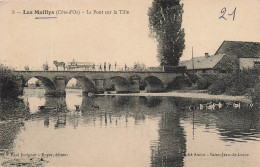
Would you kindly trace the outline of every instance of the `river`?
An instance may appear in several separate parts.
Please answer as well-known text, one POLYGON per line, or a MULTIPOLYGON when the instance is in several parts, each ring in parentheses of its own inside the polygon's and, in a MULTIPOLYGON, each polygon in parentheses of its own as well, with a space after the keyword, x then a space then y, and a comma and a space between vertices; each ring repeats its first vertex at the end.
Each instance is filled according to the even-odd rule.
POLYGON ((181 167, 213 167, 217 166, 226 167, 236 166, 247 167, 259 165, 260 146, 260 115, 258 110, 249 109, 246 104, 241 104, 241 109, 235 109, 231 107, 213 110, 190 110, 189 106, 208 103, 207 99, 197 99, 176 97, 124 96, 82 96, 80 90, 66 90, 67 96, 58 98, 44 96, 44 89, 25 89, 25 95, 20 99, 9 101, 1 101, 0 112, 0 163, 4 166, 78 166, 101 167, 144 167, 148 166, 181 167), (39 106, 46 106, 46 108, 39 110, 39 106), (76 110, 75 104, 79 106, 79 110, 76 110))

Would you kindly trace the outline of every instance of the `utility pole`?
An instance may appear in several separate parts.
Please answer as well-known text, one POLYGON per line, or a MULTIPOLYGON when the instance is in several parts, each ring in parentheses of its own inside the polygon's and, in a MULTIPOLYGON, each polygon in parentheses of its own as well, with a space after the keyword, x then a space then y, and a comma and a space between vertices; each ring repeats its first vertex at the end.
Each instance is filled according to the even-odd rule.
POLYGON ((194 71, 194 63, 193 50, 193 45, 192 48, 192 63, 193 73, 194 71))

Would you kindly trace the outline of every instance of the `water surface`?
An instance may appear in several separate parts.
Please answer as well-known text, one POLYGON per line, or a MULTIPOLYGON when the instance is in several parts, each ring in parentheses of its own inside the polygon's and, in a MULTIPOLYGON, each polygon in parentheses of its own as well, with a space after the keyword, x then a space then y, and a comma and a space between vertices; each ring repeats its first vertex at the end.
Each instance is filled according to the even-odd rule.
POLYGON ((260 163, 259 156, 260 132, 259 114, 258 110, 248 109, 244 103, 240 109, 227 108, 219 110, 190 110, 188 106, 208 102, 204 100, 195 100, 183 98, 167 97, 142 97, 120 96, 96 96, 90 97, 82 96, 80 90, 67 90, 67 96, 59 98, 45 97, 42 90, 26 90, 24 98, 10 102, 1 101, 0 128, 0 142, 1 164, 8 166, 15 166, 19 163, 23 162, 28 164, 37 159, 42 166, 88 166, 92 167, 115 166, 155 166, 180 167, 184 166, 191 167, 203 166, 207 167, 220 166, 256 166, 260 163), (49 109, 39 110, 38 106, 45 106, 49 109), (75 105, 79 105, 80 111, 76 111, 75 105), (58 111, 54 110, 55 107, 61 107, 58 111))

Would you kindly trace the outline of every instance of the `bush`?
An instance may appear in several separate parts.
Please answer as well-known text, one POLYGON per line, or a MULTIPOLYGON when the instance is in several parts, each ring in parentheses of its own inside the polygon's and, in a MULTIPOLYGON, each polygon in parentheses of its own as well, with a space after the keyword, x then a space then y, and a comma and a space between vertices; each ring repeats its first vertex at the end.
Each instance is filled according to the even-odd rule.
POLYGON ((222 76, 221 76, 215 79, 215 81, 211 84, 213 85, 209 86, 208 91, 210 94, 221 94, 225 93, 228 87, 233 84, 233 80, 230 76, 226 75, 222 76))
POLYGON ((174 81, 168 84, 167 90, 173 90, 180 89, 184 87, 191 87, 192 85, 192 84, 188 77, 182 76, 177 76, 174 80, 174 81))
POLYGON ((212 84, 211 81, 205 78, 202 78, 198 80, 197 83, 197 87, 199 90, 203 90, 206 89, 212 84))
POLYGON ((21 79, 20 79, 12 73, 12 71, 6 67, 2 65, 0 65, 0 98, 15 97, 16 97, 22 94, 22 88, 21 79))
POLYGON ((253 88, 248 90, 248 93, 254 103, 258 103, 259 105, 260 99, 260 83, 256 84, 253 88))
POLYGON ((209 86, 213 84, 213 83, 216 79, 217 75, 216 77, 216 74, 206 74, 198 75, 198 73, 195 81, 196 85, 195 89, 203 90, 208 88, 209 86))
POLYGON ((220 77, 214 81, 212 85, 208 88, 208 92, 212 94, 222 94, 224 93, 230 95, 244 95, 246 94, 248 89, 253 88, 259 81, 259 77, 260 71, 256 69, 252 69, 248 70, 244 70, 240 72, 238 71, 227 74, 220 77))

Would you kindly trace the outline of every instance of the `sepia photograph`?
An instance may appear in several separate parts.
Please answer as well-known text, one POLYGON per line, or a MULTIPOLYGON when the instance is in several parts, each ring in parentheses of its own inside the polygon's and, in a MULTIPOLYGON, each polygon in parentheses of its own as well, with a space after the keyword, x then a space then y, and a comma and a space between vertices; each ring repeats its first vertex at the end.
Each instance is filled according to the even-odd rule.
POLYGON ((104 0, 0 0, 0 166, 7 167, 235 167, 260 167, 260 22, 260 0, 104 0))

